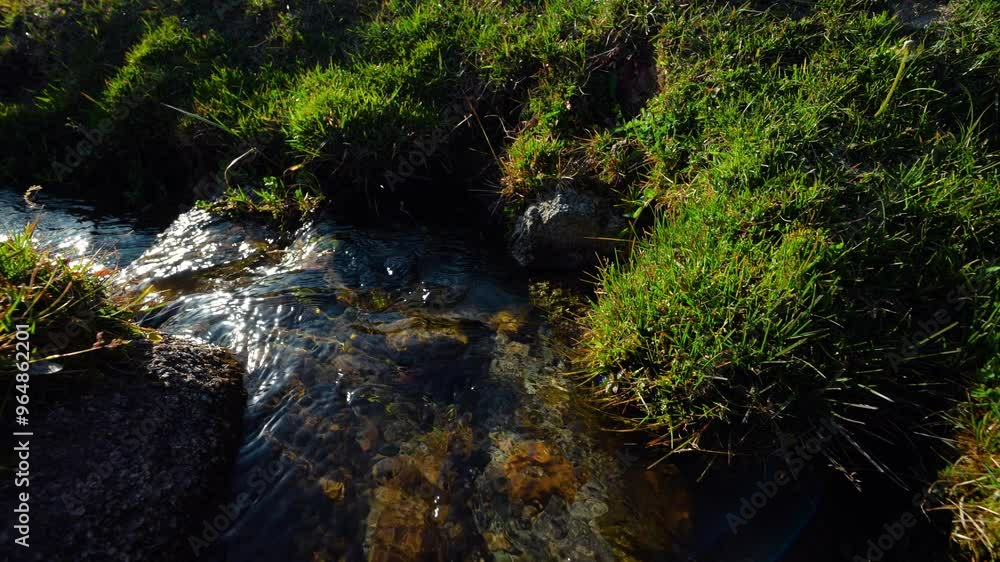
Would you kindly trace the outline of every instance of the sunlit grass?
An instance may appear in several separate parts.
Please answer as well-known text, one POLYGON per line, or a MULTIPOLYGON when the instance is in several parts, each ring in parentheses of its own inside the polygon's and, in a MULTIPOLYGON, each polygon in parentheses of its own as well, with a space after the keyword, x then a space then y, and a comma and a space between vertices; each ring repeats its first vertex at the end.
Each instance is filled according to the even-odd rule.
POLYGON ((215 201, 199 203, 201 207, 216 212, 245 216, 262 216, 271 220, 286 228, 291 228, 304 216, 318 207, 322 200, 322 195, 316 195, 318 190, 311 185, 288 185, 278 177, 264 177, 260 187, 247 189, 239 186, 230 187, 222 197, 215 201))
POLYGON ((93 267, 94 263, 84 262, 73 264, 47 250, 36 248, 32 240, 37 221, 19 232, 10 233, 0 243, 0 355, 4 372, 9 369, 14 356, 17 326, 24 326, 33 337, 34 346, 32 361, 61 361, 111 346, 116 346, 126 339, 141 336, 142 332, 132 321, 137 300, 116 297, 110 287, 110 271, 93 267))
MULTIPOLYGON (((1000 89, 1000 7, 996 2, 955 0, 942 11, 945 19, 920 30, 895 19, 893 2, 829 0, 805 3, 658 2, 650 0, 432 1, 339 2, 326 0, 236 2, 221 17, 205 1, 89 2, 74 11, 68 1, 6 1, 0 43, 2 62, 45 44, 39 66, 10 79, 25 86, 0 105, 0 162, 10 181, 28 181, 105 117, 122 125, 77 171, 71 181, 113 177, 140 202, 215 173, 230 186, 214 210, 264 215, 285 224, 314 206, 321 191, 333 205, 353 194, 375 192, 413 141, 443 130, 445 140, 406 182, 434 199, 437 180, 459 164, 481 163, 486 172, 474 179, 502 195, 500 206, 510 216, 539 192, 570 187, 610 197, 633 223, 634 245, 597 274, 597 301, 582 321, 583 387, 626 428, 648 432, 666 450, 708 448, 739 452, 742 443, 773 445, 772 437, 830 417, 855 438, 842 461, 889 468, 872 443, 907 442, 916 421, 951 414, 966 451, 992 451, 992 429, 950 408, 969 388, 982 388, 974 412, 994 413, 996 380, 974 377, 999 349, 995 314, 1000 236, 998 96, 1000 89), (28 16, 27 4, 67 10, 69 17, 51 28, 28 16), (462 108, 453 122, 443 122, 448 108, 462 108)), ((991 508, 989 465, 962 460, 952 474, 971 474, 972 484, 956 487, 956 502, 991 508)))
MULTIPOLYGON (((625 186, 626 198, 652 225, 627 258, 609 264, 599 273, 599 299, 585 320, 582 361, 597 401, 629 429, 653 432, 652 442, 670 451, 709 450, 733 454, 768 452, 783 434, 793 434, 823 418, 834 419, 851 439, 827 453, 850 470, 875 470, 904 475, 909 469, 886 444, 921 442, 919 453, 936 459, 930 448, 944 441, 913 437, 931 429, 946 438, 957 427, 980 472, 957 497, 968 513, 989 513, 997 485, 981 460, 993 441, 989 420, 998 396, 984 393, 976 407, 956 416, 950 408, 977 380, 976 372, 999 351, 995 313, 1000 254, 1000 151, 996 108, 1000 46, 996 30, 985 26, 998 15, 995 3, 956 2, 944 22, 924 30, 905 29, 882 6, 828 1, 791 13, 779 5, 765 10, 706 2, 667 14, 657 42, 660 89, 639 116, 600 140, 606 146, 618 138, 643 165, 636 181, 625 186)), ((982 547, 996 531, 997 519, 986 517, 983 532, 969 539, 982 547)), ((568 144, 564 161, 588 149, 568 144)))

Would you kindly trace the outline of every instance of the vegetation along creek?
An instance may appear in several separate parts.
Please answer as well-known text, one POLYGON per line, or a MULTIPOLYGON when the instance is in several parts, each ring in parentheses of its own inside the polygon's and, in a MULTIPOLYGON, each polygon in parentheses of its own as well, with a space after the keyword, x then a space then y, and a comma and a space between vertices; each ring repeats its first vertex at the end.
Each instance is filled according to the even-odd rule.
POLYGON ((984 561, 1000 559, 1000 127, 1000 3, 990 0, 657 1, 653 0, 287 0, 0 0, 0 413, 11 442, 0 454, 0 555, 15 561, 283 562, 448 560, 821 561, 984 561))

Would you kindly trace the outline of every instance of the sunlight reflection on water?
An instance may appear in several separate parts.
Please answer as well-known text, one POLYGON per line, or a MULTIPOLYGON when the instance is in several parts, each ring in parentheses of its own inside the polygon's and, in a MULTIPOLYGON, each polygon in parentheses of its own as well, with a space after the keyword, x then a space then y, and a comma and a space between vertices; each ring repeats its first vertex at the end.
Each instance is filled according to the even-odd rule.
POLYGON ((146 322, 167 332, 195 337, 231 349, 248 368, 245 440, 237 465, 231 497, 251 497, 251 506, 214 546, 226 560, 356 558, 417 559, 434 553, 458 560, 518 550, 541 560, 559 552, 578 554, 562 558, 613 560, 616 547, 598 533, 598 518, 608 511, 609 492, 622 486, 623 467, 588 437, 566 426, 568 392, 554 378, 551 355, 531 332, 537 328, 523 286, 510 278, 511 267, 464 245, 465 233, 429 233, 412 227, 360 231, 323 217, 307 223, 289 240, 280 240, 265 227, 216 219, 196 210, 176 221, 145 255, 124 271, 121 279, 149 288, 166 305, 147 316, 146 322), (504 480, 512 454, 540 464, 541 489, 538 508, 545 516, 523 521, 520 507, 494 493, 504 480), (483 532, 507 536, 485 544, 483 532), (515 343, 499 326, 523 339, 526 343, 515 343), (563 402, 541 404, 542 394, 563 402), (544 393, 530 394, 528 388, 549 387, 544 393), (592 480, 576 481, 574 470, 592 480))

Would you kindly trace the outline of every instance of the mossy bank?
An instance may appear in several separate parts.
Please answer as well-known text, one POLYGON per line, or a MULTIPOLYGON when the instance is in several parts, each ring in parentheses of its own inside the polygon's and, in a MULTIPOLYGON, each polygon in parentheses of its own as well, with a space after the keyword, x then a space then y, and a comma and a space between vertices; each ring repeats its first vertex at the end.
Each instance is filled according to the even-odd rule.
POLYGON ((827 419, 843 430, 828 459, 855 480, 887 477, 907 486, 925 487, 936 481, 940 457, 956 463, 941 470, 944 505, 957 506, 956 553, 983 558, 996 545, 995 475, 1000 215, 998 105, 1000 86, 1000 4, 989 0, 918 4, 926 12, 913 18, 913 3, 848 1, 673 4, 638 0, 511 2, 182 1, 75 3, 7 0, 0 61, 6 75, 0 117, 6 181, 81 187, 96 197, 127 197, 138 207, 224 195, 218 207, 263 211, 279 218, 311 207, 318 196, 351 213, 450 208, 461 196, 478 195, 513 233, 530 218, 598 243, 586 249, 611 256, 596 275, 596 299, 583 317, 579 356, 584 388, 624 427, 646 433, 663 451, 716 451, 758 457, 775 450, 781 439, 827 419), (562 209, 592 209, 600 226, 587 232, 578 218, 555 218, 562 209))

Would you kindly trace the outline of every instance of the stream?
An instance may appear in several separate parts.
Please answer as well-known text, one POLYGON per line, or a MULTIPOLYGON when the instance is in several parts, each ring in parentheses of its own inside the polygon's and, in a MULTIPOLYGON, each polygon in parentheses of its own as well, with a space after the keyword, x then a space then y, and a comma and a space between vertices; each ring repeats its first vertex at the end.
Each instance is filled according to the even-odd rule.
POLYGON ((355 228, 324 215, 314 216, 293 234, 283 235, 260 224, 217 217, 196 208, 182 213, 165 230, 130 218, 105 215, 85 202, 39 194, 43 210, 30 209, 16 192, 0 191, 0 234, 20 228, 40 214, 35 241, 72 258, 119 270, 116 283, 126 292, 148 291, 144 324, 170 334, 228 347, 247 369, 244 437, 225 502, 206 519, 196 549, 203 560, 313 562, 344 560, 835 560, 822 545, 795 553, 792 547, 814 516, 824 488, 820 479, 806 479, 738 535, 726 520, 757 479, 739 479, 708 488, 696 485, 675 464, 640 461, 641 449, 601 427, 602 421, 576 399, 558 343, 528 298, 527 281, 506 257, 480 249, 474 231, 405 224, 355 228))

